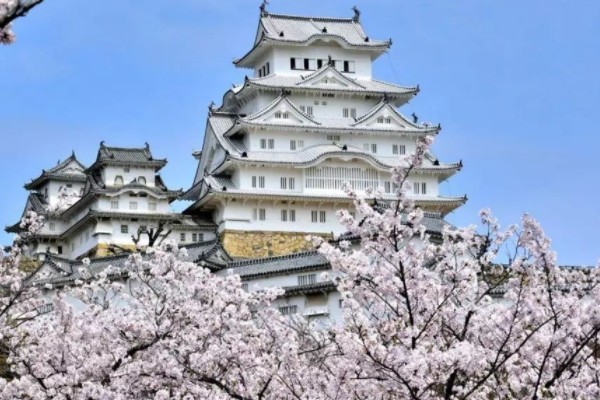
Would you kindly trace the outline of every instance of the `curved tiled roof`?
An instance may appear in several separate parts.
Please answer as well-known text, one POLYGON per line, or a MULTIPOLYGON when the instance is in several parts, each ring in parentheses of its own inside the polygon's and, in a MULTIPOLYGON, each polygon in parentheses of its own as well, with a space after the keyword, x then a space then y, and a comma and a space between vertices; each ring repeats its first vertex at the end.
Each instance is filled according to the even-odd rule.
POLYGON ((101 142, 96 160, 92 166, 87 170, 90 171, 94 170, 103 165, 146 166, 153 166, 158 170, 166 165, 167 161, 164 159, 156 159, 153 157, 148 144, 143 148, 134 148, 110 147, 101 142))
POLYGON ((286 15, 263 12, 260 17, 259 28, 259 33, 251 50, 239 59, 234 61, 235 65, 246 67, 246 62, 263 44, 270 43, 307 44, 319 39, 326 40, 334 40, 345 47, 359 49, 369 49, 380 53, 391 47, 391 40, 383 41, 371 40, 364 31, 357 18, 333 18, 286 15))

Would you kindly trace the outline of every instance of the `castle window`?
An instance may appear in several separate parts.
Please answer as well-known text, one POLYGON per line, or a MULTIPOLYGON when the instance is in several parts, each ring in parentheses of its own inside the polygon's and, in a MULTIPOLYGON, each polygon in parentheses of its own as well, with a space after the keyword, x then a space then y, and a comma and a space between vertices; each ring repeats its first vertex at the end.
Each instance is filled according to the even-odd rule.
POLYGON ((296 278, 298 278, 298 285, 303 286, 303 285, 314 284, 316 283, 316 274, 309 274, 305 275, 300 275, 296 278))
POLYGON ((356 118, 356 109, 354 108, 343 108, 343 118, 347 118, 351 117, 352 118, 356 118))
POLYGON ((423 195, 427 194, 427 187, 426 182, 416 182, 414 183, 413 184, 413 188, 414 194, 419 195, 423 195))
POLYGON ((263 138, 264 139, 260 139, 260 148, 262 149, 266 149, 267 147, 267 140, 263 138))
POLYGON ((282 210, 281 211, 281 221, 283 222, 287 222, 288 220, 288 210, 284 210, 286 209, 282 210))
POLYGON ((121 225, 120 230, 122 234, 127 234, 129 232, 128 229, 128 225, 121 225))
POLYGON ((341 190, 347 181, 355 190, 365 190, 370 187, 373 188, 379 186, 379 176, 378 171, 370 168, 331 166, 322 166, 318 167, 310 167, 305 170, 305 188, 310 189, 328 189, 341 190))
POLYGON ((384 189, 385 193, 391 193, 391 182, 389 181, 385 181, 384 184, 384 189))
POLYGON ((192 242, 197 242, 198 240, 197 233, 192 233, 192 242))
POLYGON ((119 201, 117 200, 112 200, 111 203, 111 209, 117 210, 118 208, 119 210, 119 201))
POLYGON ((149 203, 148 204, 148 210, 151 211, 156 211, 157 209, 157 203, 151 202, 149 203))
POLYGON ((114 182, 114 186, 123 186, 124 182, 123 177, 119 175, 120 176, 116 176, 114 182))
POLYGON ((353 61, 343 61, 343 72, 350 73, 354 73, 355 71, 355 62, 353 61))
MULTIPOLYGON (((274 149, 274 139, 268 139, 268 148, 270 149, 274 149)), ((286 113, 285 113, 286 115, 288 114, 286 113)))
POLYGON ((138 208, 138 203, 136 202, 129 202, 129 209, 132 210, 137 210, 138 208))
POLYGON ((248 283, 242 283, 241 285, 241 289, 247 292, 249 291, 249 288, 248 283))
POLYGON ((49 230, 51 231, 55 231, 56 229, 56 224, 54 222, 50 222, 49 225, 49 230))
POLYGON ((184 233, 180 233, 180 242, 186 242, 186 234, 184 233))
POLYGON ((63 253, 63 246, 57 246, 57 253, 60 255, 64 254, 63 253))
POLYGON ((290 150, 296 150, 297 146, 297 144, 296 140, 290 140, 290 150))
POLYGON ((296 220, 296 215, 295 210, 290 210, 285 209, 281 210, 281 221, 283 222, 287 222, 287 221, 291 222, 295 222, 296 220))
POLYGON ((326 211, 311 211, 311 219, 312 223, 317 223, 317 222, 321 223, 325 223, 326 221, 326 211))
POLYGON ((48 197, 48 188, 45 188, 44 193, 44 198, 47 199, 48 197))
POLYGON ((377 153, 377 144, 371 144, 371 152, 373 153, 377 153))
POLYGON ((402 155, 406 154, 406 149, 405 145, 399 145, 395 144, 393 145, 392 146, 392 152, 394 155, 398 155, 398 154, 402 155))
POLYGON ((265 177, 263 176, 252 176, 252 187, 255 188, 265 188, 265 177))
POLYGON ((293 315, 293 314, 297 314, 298 310, 297 309, 297 305, 289 305, 287 306, 283 306, 278 308, 279 312, 284 316, 293 315))
POLYGON ((298 140, 297 144, 298 146, 298 148, 303 148, 304 146, 304 141, 302 140, 298 140))
POLYGON ((146 185, 147 183, 146 178, 142 176, 141 175, 138 179, 138 183, 142 185, 146 185))
POLYGON ((312 116, 313 116, 313 106, 308 106, 307 105, 306 110, 307 115, 312 116))
POLYGON ((262 221, 266 220, 266 209, 254 209, 253 212, 253 219, 262 221))
POLYGON ((341 139, 340 135, 327 135, 327 141, 339 142, 341 139))
POLYGON ((377 123, 383 124, 384 122, 384 118, 382 117, 378 117, 377 119, 377 123))
POLYGON ((350 117, 356 119, 357 113, 355 108, 351 108, 350 111, 350 117))
POLYGON ((391 124, 392 121, 391 118, 387 117, 389 118, 385 118, 385 123, 387 124, 391 124))

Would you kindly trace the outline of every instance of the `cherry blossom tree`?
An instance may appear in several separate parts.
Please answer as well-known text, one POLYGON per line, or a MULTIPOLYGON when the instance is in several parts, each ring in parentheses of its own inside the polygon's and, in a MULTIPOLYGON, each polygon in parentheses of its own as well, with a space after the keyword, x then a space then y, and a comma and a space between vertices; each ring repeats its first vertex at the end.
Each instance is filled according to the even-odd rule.
POLYGON ((344 273, 337 285, 343 296, 345 326, 334 330, 334 339, 345 361, 335 375, 345 377, 346 391, 356 398, 386 398, 435 399, 596 398, 600 396, 599 370, 600 292, 598 268, 578 269, 559 268, 549 240, 537 222, 526 214, 520 225, 501 230, 488 210, 480 212, 485 233, 479 235, 473 227, 462 229, 445 229, 441 243, 436 243, 427 236, 421 221, 424 213, 405 195, 410 188, 409 175, 421 162, 429 144, 426 139, 420 143, 415 154, 394 171, 394 180, 398 187, 398 199, 385 208, 375 208, 349 188, 347 193, 354 198, 358 213, 365 217, 357 221, 346 211, 339 211, 341 221, 349 231, 361 238, 360 248, 354 249, 347 243, 336 246, 316 240, 334 269, 344 273))
POLYGON ((0 382, 0 399, 58 398, 69 399, 213 398, 218 399, 430 399, 599 398, 600 279, 598 269, 559 269, 549 241, 536 221, 526 214, 519 225, 502 229, 486 209, 480 214, 484 230, 445 228, 441 239, 429 237, 422 223, 423 213, 406 194, 431 142, 427 138, 418 143, 417 152, 392 171, 398 198, 392 202, 366 200, 379 197, 379 191, 369 191, 366 198, 347 188, 355 203, 357 220, 347 211, 339 211, 340 219, 350 233, 360 238, 359 246, 345 241, 336 245, 319 239, 313 239, 334 270, 344 272, 335 282, 343 298, 344 323, 323 329, 298 318, 285 318, 270 305, 281 290, 245 292, 237 275, 219 277, 186 259, 186 249, 178 249, 174 243, 163 243, 149 255, 132 254, 126 269, 110 269, 92 277, 84 266, 80 272, 81 279, 71 288, 52 288, 55 312, 23 322, 7 336, 12 379, 0 382))
POLYGON ((30 10, 44 1, 45 0, 0 0, 0 44, 10 44, 14 42, 15 38, 11 25, 14 20, 27 14, 30 10))

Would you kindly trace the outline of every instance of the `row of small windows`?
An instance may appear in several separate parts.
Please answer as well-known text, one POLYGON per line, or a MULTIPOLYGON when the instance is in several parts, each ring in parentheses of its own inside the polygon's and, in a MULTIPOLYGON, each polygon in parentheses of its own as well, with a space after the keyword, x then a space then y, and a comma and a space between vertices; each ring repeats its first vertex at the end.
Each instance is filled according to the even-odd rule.
MULTIPOLYGON (((280 177, 280 189, 289 190, 295 190, 296 186, 294 177, 280 177)), ((265 176, 251 176, 251 188, 265 188, 265 176)))
MULTIPOLYGON (((281 209, 280 212, 280 220, 283 222, 296 222, 296 210, 290 209, 281 209)), ((311 210, 311 223, 327 223, 327 211, 311 210)), ((265 221, 267 214, 267 210, 263 208, 254 208, 253 211, 253 220, 258 221, 265 221)))
MULTIPOLYGON (((275 149, 275 139, 270 139, 260 138, 260 149, 271 150, 275 149)), ((392 144, 392 155, 402 155, 406 154, 406 145, 392 144)), ((304 148, 304 140, 290 140, 290 150, 296 150, 299 148, 304 148)), ((366 151, 376 154, 378 147, 376 143, 364 143, 362 148, 366 151)), ((330 142, 336 142, 336 143, 341 141, 341 135, 327 135, 326 140, 330 142)))
MULTIPOLYGON (((427 193, 427 186, 426 182, 414 182, 413 185, 413 193, 416 195, 426 195, 427 193)), ((385 181, 387 182, 384 182, 384 192, 387 193, 391 193, 397 189, 397 185, 389 181, 385 181)))
MULTIPOLYGON (((191 233, 191 241, 194 242, 200 242, 204 241, 204 234, 202 233, 191 233)), ((120 226, 120 230, 121 234, 128 234, 130 230, 128 225, 124 224, 120 226)), ((180 242, 184 243, 188 241, 188 234, 184 232, 182 232, 179 237, 180 241, 180 242)), ((147 227, 145 225, 141 225, 139 228, 140 231, 146 231, 147 227)))
POLYGON ((262 66, 258 71, 258 77, 262 77, 266 76, 270 74, 270 63, 268 62, 262 66))
MULTIPOLYGON (((292 57, 290 60, 290 68, 293 70, 298 70, 313 71, 321 68, 328 63, 327 59, 298 58, 292 57)), ((355 62, 350 60, 332 60, 335 68, 343 72, 350 73, 355 73, 355 62)))
MULTIPOLYGON (((120 209, 120 202, 117 200, 112 200, 110 206, 111 204, 111 209, 116 210, 120 209)), ((149 202, 148 204, 147 202, 148 211, 156 211, 157 209, 157 203, 153 202, 149 202)), ((138 202, 132 201, 130 202, 129 203, 129 210, 138 210, 138 202)))
POLYGON ((289 119, 289 113, 287 112, 276 111, 274 116, 275 116, 276 119, 289 119))

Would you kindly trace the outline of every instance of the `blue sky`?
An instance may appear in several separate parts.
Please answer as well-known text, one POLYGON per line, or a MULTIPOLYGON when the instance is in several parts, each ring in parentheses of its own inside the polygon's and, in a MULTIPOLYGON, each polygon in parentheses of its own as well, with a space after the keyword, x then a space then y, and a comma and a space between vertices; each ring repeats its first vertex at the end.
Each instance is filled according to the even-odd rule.
MULTIPOLYGON (((407 85, 420 84, 421 94, 401 110, 405 114, 417 113, 423 120, 442 123, 443 129, 434 146, 435 153, 445 163, 463 159, 465 169, 442 187, 446 195, 468 194, 470 202, 447 218, 456 225, 476 224, 478 209, 490 207, 504 226, 517 221, 524 211, 538 218, 551 238, 563 264, 595 264, 600 256, 598 229, 600 225, 598 163, 600 136, 597 110, 600 100, 600 3, 596 0, 501 0, 418 0, 309 0, 297 1, 271 0, 271 12, 352 17, 351 6, 358 4, 367 33, 374 39, 393 38, 393 49, 376 62, 374 72, 379 79, 407 85)), ((0 168, 3 186, 0 202, 0 224, 17 222, 27 195, 22 185, 75 150, 81 160, 91 164, 101 140, 117 146, 141 146, 150 141, 156 157, 168 157, 169 163, 161 175, 171 187, 190 187, 196 164, 190 153, 201 146, 208 103, 221 101, 222 95, 233 83, 239 83, 249 71, 235 69, 230 61, 249 50, 257 24, 259 0, 200 1, 196 0, 101 0, 48 0, 15 24, 17 43, 0 49, 0 168)), ((0 235, 1 242, 9 242, 10 236, 0 235)))

